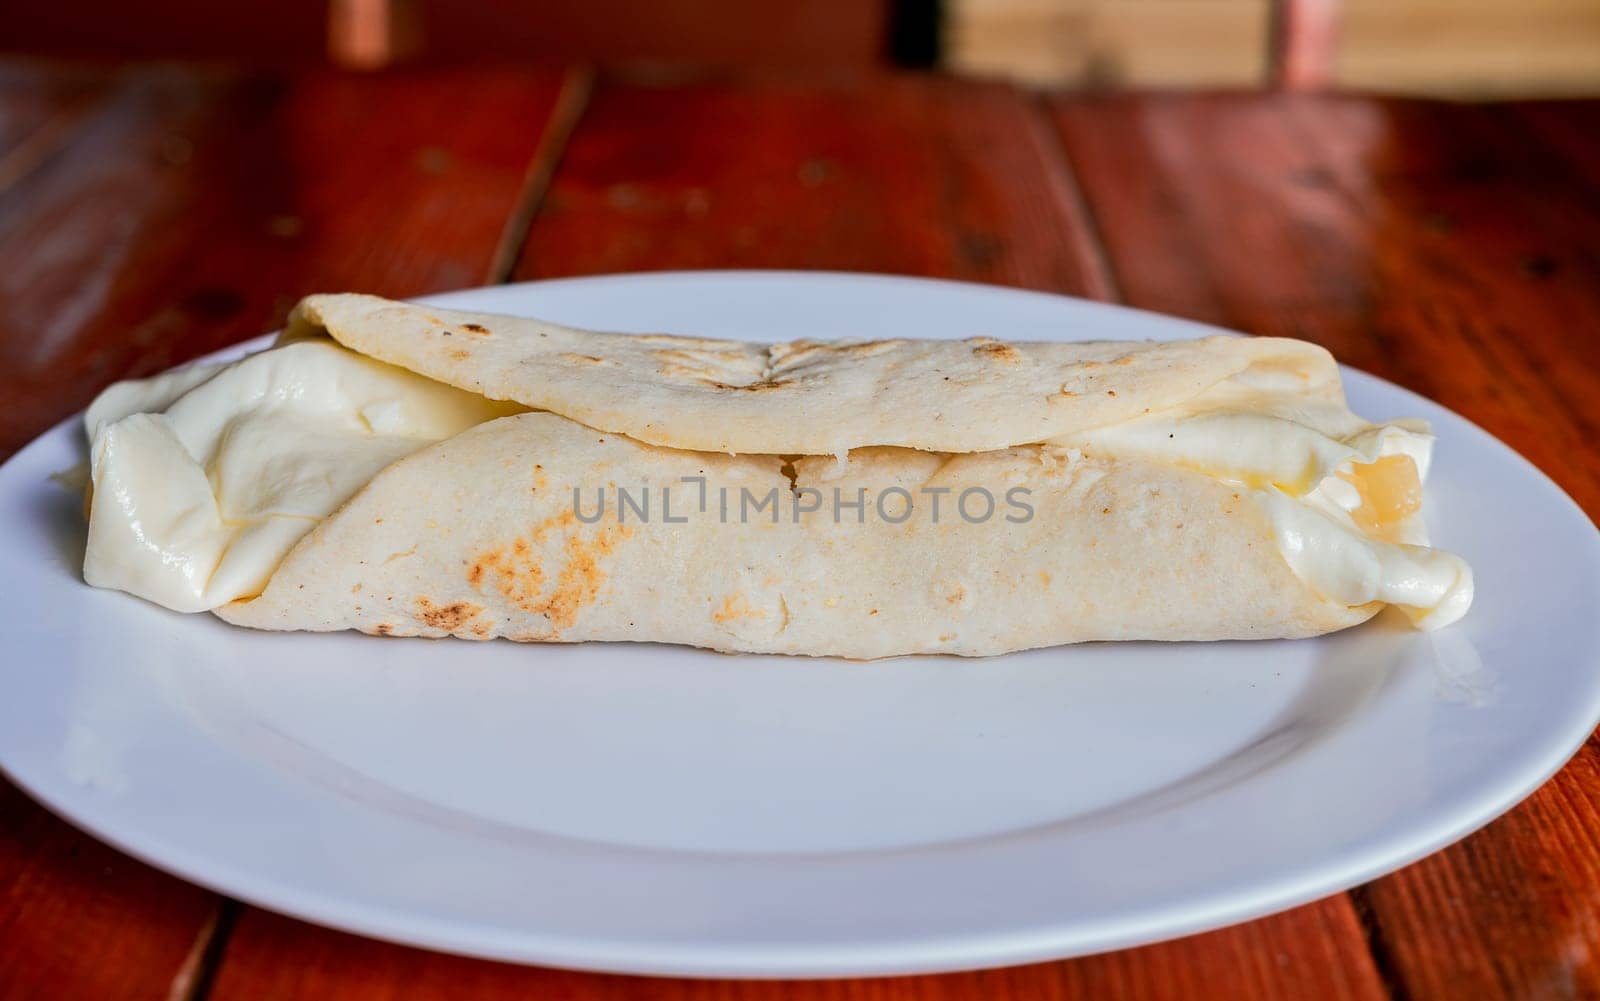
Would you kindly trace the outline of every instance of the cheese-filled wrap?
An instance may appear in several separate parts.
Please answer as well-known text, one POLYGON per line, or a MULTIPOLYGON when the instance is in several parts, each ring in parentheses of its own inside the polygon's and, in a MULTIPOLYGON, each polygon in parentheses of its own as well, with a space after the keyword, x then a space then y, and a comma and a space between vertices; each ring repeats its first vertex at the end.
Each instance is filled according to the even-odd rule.
POLYGON ((581 331, 535 320, 448 310, 357 295, 320 295, 302 301, 277 346, 237 362, 111 386, 85 415, 92 446, 86 581, 254 628, 549 642, 648 640, 736 651, 871 658, 926 652, 978 656, 1079 641, 1296 638, 1347 628, 1394 604, 1422 629, 1448 625, 1472 603, 1472 572, 1460 558, 1429 546, 1421 509, 1433 438, 1420 422, 1367 423, 1347 409, 1334 360, 1324 349, 1296 340, 1220 336, 1182 342, 806 341, 777 344, 581 331))

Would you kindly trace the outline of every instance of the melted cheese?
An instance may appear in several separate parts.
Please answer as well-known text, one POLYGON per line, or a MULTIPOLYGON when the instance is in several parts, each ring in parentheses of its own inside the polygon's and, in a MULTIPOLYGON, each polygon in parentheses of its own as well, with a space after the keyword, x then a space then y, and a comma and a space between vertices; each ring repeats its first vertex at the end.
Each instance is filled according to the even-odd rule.
POLYGON ((85 415, 92 438, 90 528, 84 571, 89 584, 124 590, 178 611, 200 611, 258 593, 284 556, 301 537, 392 462, 475 425, 525 408, 491 401, 365 357, 324 340, 302 340, 223 366, 183 370, 151 379, 117 384, 102 393, 85 415))
MULTIPOLYGON (((257 594, 293 545, 386 466, 436 441, 524 407, 490 401, 349 351, 319 337, 286 339, 277 347, 229 365, 193 368, 111 387, 90 406, 85 422, 92 441, 91 525, 84 575, 90 584, 124 590, 179 611, 198 611, 257 594)), ((1460 619, 1473 599, 1472 571, 1453 554, 1429 548, 1421 513, 1421 483, 1428 470, 1433 438, 1418 422, 1366 423, 1347 409, 1333 372, 1296 371, 1291 362, 1266 360, 1177 407, 1054 440, 1068 454, 1160 463, 1192 469, 1248 490, 1268 515, 1285 562, 1302 581, 1325 598, 1355 607, 1379 601, 1396 604, 1425 629, 1460 619)))
POLYGON ((1060 439, 1057 443, 1100 458, 1140 460, 1188 468, 1241 487, 1267 510, 1284 560, 1302 581, 1325 598, 1355 607, 1377 601, 1399 605, 1420 628, 1432 629, 1454 622, 1467 612, 1473 598, 1473 578, 1467 563, 1449 552, 1430 549, 1421 513, 1422 482, 1430 466, 1433 437, 1421 422, 1366 423, 1348 410, 1336 388, 1307 388, 1304 374, 1273 368, 1270 362, 1226 381, 1181 406, 1060 439))

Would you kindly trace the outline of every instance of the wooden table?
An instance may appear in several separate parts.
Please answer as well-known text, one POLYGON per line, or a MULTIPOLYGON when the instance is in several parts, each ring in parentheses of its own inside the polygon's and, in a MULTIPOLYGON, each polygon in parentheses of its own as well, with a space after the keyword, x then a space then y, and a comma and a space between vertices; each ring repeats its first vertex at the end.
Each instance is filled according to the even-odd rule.
MULTIPOLYGON (((1465 414, 1533 459, 1594 515, 1600 497, 1600 103, 1480 105, 1270 94, 1041 97, 998 85, 915 76, 734 80, 597 79, 583 67, 446 70, 375 76, 267 76, 181 66, 88 67, 12 60, 0 72, 0 456, 75 410, 111 379, 155 371, 278 325, 292 300, 312 290, 363 290, 394 296, 545 276, 669 268, 828 268, 943 276, 1103 298, 1257 333, 1303 337, 1465 414)), ((17 998, 540 997, 874 998, 1574 997, 1600 994, 1600 752, 1594 741, 1533 798, 1467 840, 1385 879, 1278 916, 1165 944, 1067 962, 956 976, 794 984, 657 981, 513 967, 386 945, 294 921, 196 889, 97 844, 0 782, 0 997, 17 998)))

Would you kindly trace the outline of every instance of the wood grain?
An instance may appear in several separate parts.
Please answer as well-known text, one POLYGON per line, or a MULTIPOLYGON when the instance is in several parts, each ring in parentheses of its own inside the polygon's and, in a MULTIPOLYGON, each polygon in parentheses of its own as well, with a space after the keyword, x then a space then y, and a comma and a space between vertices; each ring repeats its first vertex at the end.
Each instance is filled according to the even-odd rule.
MULTIPOLYGON (((1590 332, 1600 327, 1593 146, 1589 132, 1562 127, 1563 120, 1592 121, 1592 108, 1568 112, 1341 98, 1173 97, 1056 101, 1056 119, 1107 241, 1117 278, 1132 303, 1258 333, 1305 337, 1326 344, 1343 359, 1430 396, 1480 423, 1540 465, 1594 515, 1600 511, 1600 454, 1594 445, 1600 350, 1590 332)), ((1403 997, 1579 997, 1600 994, 1600 817, 1594 794, 1600 750, 1593 740, 1569 766, 1519 808, 1470 839, 1361 891, 1359 897, 1384 965, 1403 997)))
MULTIPOLYGON (((405 296, 483 281, 564 78, 559 71, 448 72, 368 78, 316 75, 290 80, 175 67, 53 72, 12 67, 0 71, 0 162, 63 116, 71 116, 45 154, 32 158, 0 192, 0 447, 0 456, 83 404, 94 391, 115 378, 149 372, 273 327, 296 296, 317 289, 365 288, 405 296)), ((225 933, 213 895, 125 858, 57 820, 0 780, 0 998, 187 997, 206 983, 208 936, 225 933)))
POLYGON ((1600 6, 1589 0, 1344 0, 1334 78, 1348 88, 1397 93, 1469 96, 1593 95, 1600 92, 1600 6))
POLYGON ((285 79, 155 66, 120 76, 47 163, 0 192, 0 381, 10 405, 0 412, 0 455, 84 404, 98 388, 118 377, 148 373, 274 327, 300 294, 331 289, 411 295, 483 282, 563 78, 558 71, 429 72, 371 77, 317 74, 285 79))
POLYGON ((207 891, 164 875, 71 828, 30 801, 10 783, 0 779, 0 998, 21 1001, 42 998, 158 998, 167 996, 197 936, 215 910, 215 897, 207 891))
MULTIPOLYGON (((1038 104, 1008 88, 955 86, 943 81, 901 78, 837 83, 818 92, 770 82, 746 87, 702 85, 668 91, 613 83, 600 86, 566 150, 530 234, 520 276, 714 265, 845 268, 975 278, 1105 297, 1111 290, 1069 172, 1038 104)), ((1139 950, 989 973, 880 980, 754 983, 648 980, 533 969, 443 956, 331 933, 255 910, 246 911, 230 942, 213 998, 424 998, 448 991, 471 997, 809 999, 1032 998, 1192 998, 1197 996, 1375 998, 1385 995, 1355 910, 1337 897, 1269 919, 1139 950)))
POLYGON ((1341 359, 1399 382, 1475 419, 1539 464, 1593 512, 1600 500, 1590 409, 1577 404, 1600 385, 1593 341, 1569 336, 1595 317, 1597 290, 1582 235, 1584 191, 1539 208, 1541 185, 1573 185, 1569 174, 1529 181, 1536 165, 1510 170, 1479 139, 1474 155, 1430 161, 1444 135, 1467 126, 1443 107, 1332 98, 1169 98, 1062 101, 1057 107, 1064 136, 1107 241, 1117 279, 1132 304, 1256 333, 1303 337, 1325 344, 1341 359), (1440 125, 1408 145, 1427 114, 1437 114, 1440 125), (1414 116, 1407 108, 1438 107, 1414 116))
MULTIPOLYGON (((1539 463, 1594 514, 1600 507, 1596 445, 1600 302, 1600 114, 1593 105, 1465 106, 1328 97, 1164 96, 1038 100, 1001 86, 851 73, 808 82, 779 78, 663 87, 603 79, 586 103, 559 72, 446 70, 372 77, 259 75, 179 67, 100 68, 0 63, 0 394, 0 454, 70 411, 110 378, 154 370, 273 325, 297 294, 325 287, 403 295, 478 282, 514 258, 518 277, 700 266, 839 268, 958 277, 1110 298, 1250 331, 1305 337, 1469 415, 1539 463), (558 105, 571 140, 546 129, 558 105)), ((455 958, 336 933, 250 908, 218 912, 214 897, 98 846, 0 783, 0 998, 44 996, 272 998, 555 997, 877 998, 1574 997, 1600 995, 1595 943, 1600 941, 1600 747, 1593 742, 1555 780, 1480 835, 1360 891, 1226 930, 1103 956, 977 974, 865 981, 751 983, 649 980, 541 970, 455 958)))
POLYGON ((760 982, 657 979, 589 974, 486 962, 420 951, 320 929, 261 911, 247 911, 233 936, 211 998, 215 1001, 254 1001, 261 998, 407 1001, 445 996, 469 997, 479 1001, 532 997, 580 1001, 710 999, 717 1001, 934 1001, 979 997, 999 1001, 1191 1001, 1196 997, 1362 999, 1386 997, 1347 907, 1315 905, 1262 921, 1160 945, 1071 961, 955 975, 857 980, 760 982))
POLYGON ((737 86, 705 84, 660 89, 602 81, 563 159, 516 271, 520 278, 676 268, 737 267, 859 270, 952 277, 1102 296, 1108 291, 1065 164, 1044 120, 1011 88, 922 77, 848 77, 819 85, 770 81, 737 86))
POLYGON ((112 83, 104 69, 29 60, 0 61, 0 192, 45 163, 67 140, 79 120, 112 83))

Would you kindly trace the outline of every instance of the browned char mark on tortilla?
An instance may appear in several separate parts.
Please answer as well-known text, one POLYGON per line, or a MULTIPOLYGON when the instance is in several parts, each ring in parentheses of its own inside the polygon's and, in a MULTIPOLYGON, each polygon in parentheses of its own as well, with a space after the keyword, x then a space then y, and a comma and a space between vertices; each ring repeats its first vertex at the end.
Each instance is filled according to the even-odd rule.
POLYGON ((967 343, 973 345, 972 353, 977 356, 1003 362, 1014 363, 1021 360, 1021 354, 1015 346, 992 338, 984 337, 970 338, 967 343))
POLYGON ((777 389, 791 384, 793 380, 768 380, 747 384, 730 384, 713 380, 703 380, 709 385, 717 389, 723 390, 759 392, 764 390, 777 389))
POLYGON ((606 525, 586 539, 577 525, 574 512, 570 510, 534 526, 525 537, 516 538, 508 545, 485 551, 468 562, 467 582, 481 593, 490 586, 513 605, 524 611, 545 616, 555 630, 571 628, 581 610, 594 602, 607 575, 602 563, 633 530, 631 526, 606 525), (534 545, 543 543, 554 530, 565 534, 562 552, 565 560, 547 594, 544 588, 548 578, 534 545))
POLYGON ((483 612, 483 607, 469 602, 458 601, 442 605, 425 596, 419 596, 416 600, 413 614, 418 621, 428 627, 450 633, 463 632, 469 623, 483 612))

